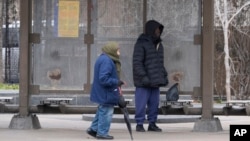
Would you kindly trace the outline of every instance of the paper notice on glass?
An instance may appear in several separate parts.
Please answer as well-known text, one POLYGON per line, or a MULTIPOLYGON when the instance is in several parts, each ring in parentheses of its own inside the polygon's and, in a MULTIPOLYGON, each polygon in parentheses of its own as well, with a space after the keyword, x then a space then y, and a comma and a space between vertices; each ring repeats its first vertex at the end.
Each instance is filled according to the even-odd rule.
POLYGON ((58 37, 78 37, 79 35, 79 1, 77 0, 61 0, 59 1, 58 10, 58 37))

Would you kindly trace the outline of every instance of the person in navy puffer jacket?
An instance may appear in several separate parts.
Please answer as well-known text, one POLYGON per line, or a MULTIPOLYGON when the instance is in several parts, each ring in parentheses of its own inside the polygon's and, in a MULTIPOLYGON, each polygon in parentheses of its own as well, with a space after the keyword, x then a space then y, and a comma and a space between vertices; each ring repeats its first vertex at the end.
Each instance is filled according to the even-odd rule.
POLYGON ((145 32, 140 35, 137 40, 134 46, 133 59, 133 79, 135 87, 135 120, 137 124, 136 127, 136 131, 141 132, 146 132, 143 126, 145 118, 146 112, 146 106, 148 111, 147 119, 149 123, 148 131, 152 131, 161 132, 162 130, 156 125, 158 113, 160 90, 159 88, 168 84, 168 74, 164 66, 164 49, 160 38, 164 28, 164 26, 158 22, 154 20, 148 20, 145 25, 145 32))

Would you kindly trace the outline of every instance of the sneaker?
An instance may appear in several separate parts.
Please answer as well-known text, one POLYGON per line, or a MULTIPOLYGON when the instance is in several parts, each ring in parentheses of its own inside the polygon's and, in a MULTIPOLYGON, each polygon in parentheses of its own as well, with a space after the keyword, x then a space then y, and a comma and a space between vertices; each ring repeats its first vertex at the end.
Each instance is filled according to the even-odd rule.
POLYGON ((136 127, 136 131, 139 132, 145 132, 145 130, 143 126, 144 125, 138 125, 137 123, 136 127))
POLYGON ((96 138, 99 139, 106 140, 110 140, 114 139, 114 137, 109 135, 101 136, 103 135, 96 135, 96 138))
POLYGON ((87 135, 88 134, 93 137, 96 137, 97 132, 92 130, 93 129, 88 128, 90 129, 87 129, 86 133, 87 131, 87 135))
POLYGON ((154 123, 150 123, 148 127, 148 131, 161 132, 163 130, 161 129, 154 123))

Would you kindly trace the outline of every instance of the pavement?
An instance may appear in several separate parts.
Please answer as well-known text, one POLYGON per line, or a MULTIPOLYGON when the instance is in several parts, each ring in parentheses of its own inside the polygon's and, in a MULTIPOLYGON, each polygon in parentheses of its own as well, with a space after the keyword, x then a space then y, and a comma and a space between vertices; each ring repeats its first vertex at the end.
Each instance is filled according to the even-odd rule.
MULTIPOLYGON (((12 118, 15 114, 4 113, 0 113, 0 141, 95 141, 98 140, 86 134, 86 129, 91 125, 91 121, 87 120, 83 120, 83 115, 79 114, 37 114, 39 120, 42 128, 40 129, 21 130, 19 129, 9 129, 8 127, 12 118)), ((216 118, 218 117, 222 125, 223 131, 215 132, 193 132, 194 122, 192 121, 183 122, 177 123, 179 122, 159 123, 158 126, 164 131, 160 132, 136 132, 135 129, 136 124, 132 123, 134 141, 202 141, 229 141, 229 133, 230 125, 237 124, 246 124, 250 125, 250 120, 249 116, 215 116, 216 118)), ((125 123, 115 123, 117 122, 111 124, 110 135, 114 136, 114 141, 131 141, 130 136, 125 123)), ((165 116, 160 118, 170 119, 175 117, 179 119, 180 115, 163 115, 165 116)), ((147 128, 147 124, 144 124, 145 128, 147 128)), ((129 117, 133 118, 133 114, 129 117)))

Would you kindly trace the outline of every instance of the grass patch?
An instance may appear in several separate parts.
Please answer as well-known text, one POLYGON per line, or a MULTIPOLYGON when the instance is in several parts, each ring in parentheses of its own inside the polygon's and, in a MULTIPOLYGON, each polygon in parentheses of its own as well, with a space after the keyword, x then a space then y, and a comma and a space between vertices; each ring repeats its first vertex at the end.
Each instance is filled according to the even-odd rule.
POLYGON ((18 90, 19 88, 19 84, 10 84, 0 83, 0 90, 18 90))

